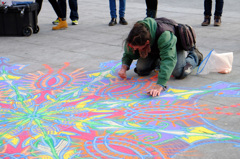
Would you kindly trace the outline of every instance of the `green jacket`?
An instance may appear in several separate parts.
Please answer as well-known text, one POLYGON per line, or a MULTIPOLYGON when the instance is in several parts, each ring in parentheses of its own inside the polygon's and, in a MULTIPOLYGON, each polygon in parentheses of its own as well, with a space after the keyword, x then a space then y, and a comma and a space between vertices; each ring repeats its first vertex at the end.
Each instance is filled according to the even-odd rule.
MULTIPOLYGON (((157 22, 152 18, 146 18, 143 20, 137 22, 140 23, 144 23, 150 32, 151 36, 151 42, 150 40, 151 47, 154 43, 156 39, 157 41, 159 52, 159 56, 161 61, 160 68, 158 74, 158 79, 157 84, 161 85, 166 86, 167 81, 169 80, 177 62, 177 52, 176 48, 177 38, 172 32, 168 31, 164 31, 158 39, 155 38, 157 27, 157 22)), ((124 51, 122 59, 122 64, 128 66, 129 68, 133 60, 137 59, 140 57, 139 53, 133 53, 133 49, 129 47, 125 43, 124 50, 124 51)))

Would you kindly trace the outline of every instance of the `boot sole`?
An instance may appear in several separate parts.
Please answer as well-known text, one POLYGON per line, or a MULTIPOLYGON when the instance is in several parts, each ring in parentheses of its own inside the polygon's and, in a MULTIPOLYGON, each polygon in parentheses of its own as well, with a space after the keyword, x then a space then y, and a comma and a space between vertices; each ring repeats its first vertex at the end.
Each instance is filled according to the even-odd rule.
POLYGON ((109 26, 114 26, 118 23, 113 23, 115 24, 109 24, 109 26))
POLYGON ((69 27, 63 27, 65 28, 55 29, 51 29, 54 30, 64 30, 68 28, 69 27))
POLYGON ((124 25, 128 25, 128 23, 118 23, 124 25))
POLYGON ((200 24, 203 26, 209 26, 211 24, 200 24))

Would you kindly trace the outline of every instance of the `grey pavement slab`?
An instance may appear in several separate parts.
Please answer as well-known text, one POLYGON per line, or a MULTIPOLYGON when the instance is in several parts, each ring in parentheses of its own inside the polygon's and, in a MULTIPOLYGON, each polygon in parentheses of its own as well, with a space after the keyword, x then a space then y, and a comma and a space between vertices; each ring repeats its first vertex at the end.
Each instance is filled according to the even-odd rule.
MULTIPOLYGON (((183 80, 170 79, 168 83, 170 90, 156 99, 149 99, 144 93, 147 82, 140 78, 131 70, 127 72, 128 78, 133 80, 126 81, 126 86, 121 80, 116 78, 116 73, 110 61, 120 61, 123 51, 123 43, 134 23, 146 17, 146 6, 144 0, 127 0, 125 17, 129 24, 125 26, 118 24, 112 27, 108 26, 110 18, 108 1, 98 0, 78 0, 79 24, 75 26, 71 25, 70 17, 67 19, 69 26, 66 30, 52 31, 52 22, 57 17, 48 1, 44 0, 41 12, 38 17, 38 24, 40 28, 40 32, 29 37, 0 37, 0 56, 9 59, 8 63, 15 66, 26 65, 23 69, 11 69, 22 74, 35 75, 24 78, 23 83, 16 83, 7 82, 11 87, 7 87, 3 80, 18 79, 14 77, 0 78, 0 102, 2 108, 0 112, 0 139, 4 142, 0 142, 0 156, 9 154, 20 153, 17 149, 7 149, 8 144, 17 147, 28 143, 18 143, 21 133, 27 126, 32 125, 28 128, 32 137, 28 138, 30 143, 27 148, 34 148, 36 152, 26 153, 22 150, 22 155, 39 157, 68 158, 114 158, 144 158, 155 159, 160 158, 193 159, 238 159, 240 155, 240 127, 239 123, 240 117, 240 82, 239 78, 240 70, 240 34, 239 29, 240 21, 240 0, 229 0, 224 2, 222 24, 219 28, 212 25, 205 27, 200 26, 203 19, 203 1, 197 0, 186 0, 182 1, 176 0, 159 0, 157 16, 171 18, 181 23, 185 23, 194 27, 197 35, 197 45, 199 49, 205 56, 213 49, 218 53, 233 52, 234 57, 232 73, 228 74, 210 73, 206 75, 196 75, 196 70, 187 78, 183 80), (30 111, 39 111, 33 105, 38 101, 32 101, 18 108, 14 107, 21 97, 10 93, 9 89, 23 91, 29 90, 24 100, 42 98, 52 101, 58 101, 60 106, 65 102, 61 108, 54 105, 57 109, 65 110, 64 118, 57 118, 58 113, 50 120, 57 125, 60 123, 60 127, 40 126, 44 121, 27 125, 21 125, 21 123, 13 123, 20 126, 8 135, 4 134, 6 125, 11 119, 5 120, 6 112, 16 113, 15 111, 29 106, 30 111), (112 129, 97 131, 92 129, 97 127, 107 121, 110 117, 103 118, 99 117, 85 118, 103 111, 105 107, 108 113, 119 110, 120 117, 114 116, 108 126, 115 122, 129 129, 119 128, 113 133, 112 129), (46 69, 46 65, 56 72, 63 68, 66 63, 70 65, 62 70, 71 78, 67 80, 57 75, 53 78, 47 76, 50 70, 46 69), (51 83, 64 82, 69 84, 67 88, 61 89, 53 89, 51 83), (39 81, 45 86, 49 84, 49 88, 44 88, 44 97, 34 91, 42 92, 36 88, 39 81), (67 125, 68 117, 75 121, 75 117, 81 117, 77 121, 75 126, 67 125), (74 108, 69 114, 65 114, 67 103, 71 103, 74 108), (58 142, 63 147, 58 155, 53 155, 58 142), (64 133, 56 137, 46 129, 64 133), (47 143, 45 139, 50 136, 53 140, 54 145, 47 143), (87 73, 72 73, 81 67, 87 73), (149 117, 153 109, 157 110, 152 118, 149 117), (166 110, 173 113, 158 115, 166 110), (41 81, 40 76, 42 72, 46 79, 41 81), (33 81, 37 79, 35 84, 23 84, 33 81), (77 97, 75 89, 81 90, 77 97), (71 92, 69 97, 64 96, 67 92, 71 92), (42 135, 43 128, 48 134, 42 135), (120 90, 119 97, 115 97, 119 93, 115 90, 120 90), (141 82, 146 82, 143 88, 141 82), (178 125, 172 128, 170 124, 178 125), (158 105, 158 101, 165 104, 158 105), (137 131, 133 132, 133 126, 137 131), (157 133, 152 130, 157 129, 157 133), (82 108, 84 113, 80 112, 82 108), (156 125, 160 127, 159 131, 156 125)), ((33 114, 28 117, 37 121, 33 114)), ((48 107, 50 112, 54 108, 48 107)), ((7 127, 9 131, 13 126, 7 127)), ((0 74, 4 74, 1 69, 0 74)), ((68 16, 70 11, 68 7, 68 16)), ((153 73, 151 77, 157 74, 153 73)))

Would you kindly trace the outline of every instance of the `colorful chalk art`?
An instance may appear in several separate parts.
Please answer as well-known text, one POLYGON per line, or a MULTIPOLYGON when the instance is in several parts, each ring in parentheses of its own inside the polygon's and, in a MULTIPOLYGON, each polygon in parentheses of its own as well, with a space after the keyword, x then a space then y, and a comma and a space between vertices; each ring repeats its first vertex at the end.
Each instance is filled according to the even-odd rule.
POLYGON ((65 63, 59 70, 53 70, 49 65, 44 65, 46 69, 44 73, 40 71, 33 73, 24 74, 18 73, 26 66, 17 64, 13 65, 9 64, 9 59, 1 57, 0 62, 0 157, 2 159, 34 159, 38 158, 51 159, 78 159, 82 158, 93 159, 143 159, 147 158, 152 159, 166 159, 173 158, 178 154, 188 151, 192 148, 205 144, 224 143, 231 143, 236 147, 240 145, 240 133, 225 130, 214 125, 211 122, 217 120, 216 115, 220 117, 230 115, 240 116, 240 111, 236 111, 228 112, 229 108, 240 108, 240 103, 232 103, 232 105, 217 106, 212 106, 198 101, 205 96, 210 95, 222 97, 240 98, 240 84, 236 83, 218 82, 198 88, 173 87, 169 86, 168 90, 162 93, 160 97, 153 98, 147 95, 146 91, 152 83, 156 83, 157 75, 150 76, 149 78, 144 78, 136 76, 123 80, 118 77, 117 72, 121 65, 120 61, 111 61, 101 64, 99 70, 86 72, 82 69, 78 69, 70 73, 64 73, 64 68, 69 67, 69 63, 65 63), (210 116, 214 113, 214 117, 210 116))

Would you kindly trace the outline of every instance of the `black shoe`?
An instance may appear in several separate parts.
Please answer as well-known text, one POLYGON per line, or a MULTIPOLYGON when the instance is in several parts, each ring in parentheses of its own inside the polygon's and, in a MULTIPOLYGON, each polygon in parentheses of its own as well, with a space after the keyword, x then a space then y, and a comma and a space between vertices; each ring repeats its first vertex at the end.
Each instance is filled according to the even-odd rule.
POLYGON ((113 26, 117 24, 116 19, 117 18, 112 18, 110 22, 109 21, 109 26, 113 26))
POLYGON ((194 48, 194 52, 195 52, 198 58, 198 65, 196 66, 199 66, 203 60, 203 54, 196 48, 194 48))
POLYGON ((128 22, 123 18, 125 17, 121 17, 119 21, 120 24, 124 25, 128 25, 128 22))
POLYGON ((148 16, 146 17, 156 18, 157 12, 157 10, 149 9, 147 9, 146 15, 148 16))
POLYGON ((192 70, 193 70, 193 66, 191 64, 187 63, 186 64, 183 69, 183 73, 181 78, 184 78, 190 74, 191 74, 192 70))
POLYGON ((186 64, 183 69, 181 75, 178 77, 174 77, 177 79, 183 79, 189 75, 189 73, 190 75, 193 69, 193 66, 191 64, 187 63, 186 64))

